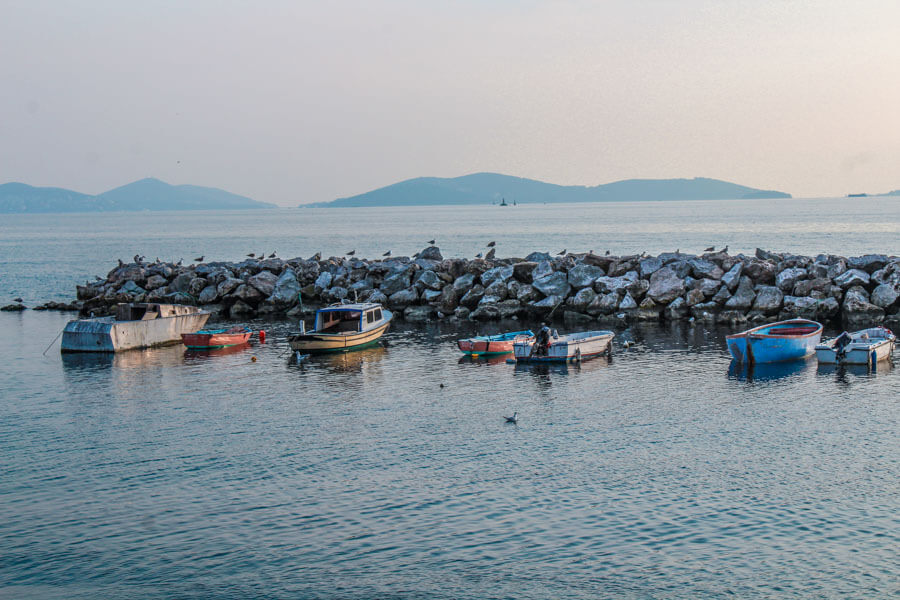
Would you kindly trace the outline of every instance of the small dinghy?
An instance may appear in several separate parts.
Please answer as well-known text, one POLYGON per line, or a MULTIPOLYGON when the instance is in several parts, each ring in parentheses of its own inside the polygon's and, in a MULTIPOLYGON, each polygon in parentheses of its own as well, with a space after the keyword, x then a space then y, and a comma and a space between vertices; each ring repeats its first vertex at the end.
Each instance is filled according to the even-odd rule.
POLYGON ((740 363, 765 363, 799 359, 812 355, 820 341, 823 327, 820 323, 804 319, 793 319, 761 326, 735 334, 726 337, 728 348, 734 360, 740 363))
POLYGON ((514 355, 517 362, 530 362, 534 363, 551 362, 578 362, 599 356, 609 352, 614 332, 605 330, 580 332, 566 335, 559 335, 554 332, 544 344, 532 337, 521 336, 513 342, 514 355))
POLYGON ((844 332, 837 337, 817 345, 815 350, 818 361, 822 364, 833 364, 864 365, 873 366, 882 360, 889 359, 892 355, 896 342, 896 338, 892 331, 883 327, 877 327, 857 331, 852 333, 844 332))
POLYGON ((252 334, 252 330, 243 326, 236 326, 231 328, 208 330, 201 330, 191 333, 185 333, 181 334, 182 342, 188 349, 210 349, 230 347, 242 344, 247 342, 252 334))
POLYGON ((479 336, 458 340, 458 348, 465 354, 473 356, 491 356, 510 353, 513 352, 513 345, 515 340, 520 336, 534 340, 534 333, 529 330, 527 331, 510 332, 489 336, 479 336))

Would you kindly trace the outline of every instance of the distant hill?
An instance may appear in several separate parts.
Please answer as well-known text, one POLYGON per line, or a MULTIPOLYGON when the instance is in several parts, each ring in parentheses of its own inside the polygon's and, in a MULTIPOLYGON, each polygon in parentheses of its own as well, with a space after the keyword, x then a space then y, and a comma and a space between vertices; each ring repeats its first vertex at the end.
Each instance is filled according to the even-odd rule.
POLYGON ((339 207, 488 204, 505 198, 507 202, 528 203, 682 200, 791 198, 791 194, 775 191, 757 189, 709 178, 679 179, 632 179, 592 187, 582 186, 564 186, 494 173, 477 173, 454 178, 441 178, 427 177, 411 179, 365 193, 332 201, 305 205, 300 207, 339 207))
POLYGON ((257 201, 219 189, 189 185, 171 185, 157 179, 146 178, 94 196, 60 188, 35 187, 20 183, 9 183, 0 185, 0 213, 52 213, 118 211, 163 211, 180 210, 272 208, 276 205, 257 201))

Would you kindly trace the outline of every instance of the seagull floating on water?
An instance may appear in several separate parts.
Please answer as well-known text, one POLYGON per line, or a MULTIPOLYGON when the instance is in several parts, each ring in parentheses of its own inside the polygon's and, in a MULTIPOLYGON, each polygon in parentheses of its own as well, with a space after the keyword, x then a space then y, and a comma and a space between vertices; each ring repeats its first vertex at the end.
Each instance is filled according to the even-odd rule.
POLYGON ((505 416, 505 422, 507 423, 511 423, 516 424, 517 422, 517 412, 514 412, 512 416, 505 416))

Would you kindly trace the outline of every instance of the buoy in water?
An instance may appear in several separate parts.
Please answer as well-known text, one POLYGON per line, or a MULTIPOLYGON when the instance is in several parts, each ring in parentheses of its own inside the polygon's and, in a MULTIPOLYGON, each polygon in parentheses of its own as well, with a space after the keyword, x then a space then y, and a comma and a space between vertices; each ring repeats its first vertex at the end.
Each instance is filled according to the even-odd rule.
POLYGON ((265 343, 266 339, 266 333, 263 329, 258 332, 258 338, 260 343, 265 343))
POLYGON ((251 362, 257 362, 257 357, 255 356, 251 356, 251 362))

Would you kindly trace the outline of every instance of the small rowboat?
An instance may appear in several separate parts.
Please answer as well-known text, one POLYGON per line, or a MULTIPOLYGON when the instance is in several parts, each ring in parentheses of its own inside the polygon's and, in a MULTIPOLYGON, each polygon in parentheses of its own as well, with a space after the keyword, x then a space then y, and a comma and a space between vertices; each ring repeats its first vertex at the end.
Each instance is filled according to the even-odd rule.
POLYGON ((479 336, 458 340, 458 347, 462 353, 474 356, 490 356, 509 353, 513 352, 513 344, 517 337, 521 336, 525 336, 533 340, 535 335, 529 330, 527 331, 509 332, 491 336, 479 336))
POLYGON ((566 335, 555 335, 551 337, 545 349, 539 347, 534 338, 528 339, 522 336, 514 341, 514 354, 516 362, 530 362, 534 363, 553 362, 578 362, 599 356, 609 352, 614 332, 605 330, 580 332, 566 335))
POLYGON ((205 349, 229 347, 239 345, 247 342, 252 334, 252 332, 249 328, 241 326, 237 326, 229 329, 201 330, 191 333, 181 334, 182 342, 188 349, 205 349))
POLYGON ((815 350, 818 361, 822 364, 838 364, 874 366, 878 361, 888 359, 892 356, 896 341, 896 336, 888 329, 881 326, 849 333, 845 332, 836 338, 822 343, 816 346, 815 350))
POLYGON ((799 359, 812 355, 821 339, 823 327, 820 323, 804 319, 793 319, 757 327, 726 337, 728 348, 734 360, 740 363, 765 363, 799 359))

